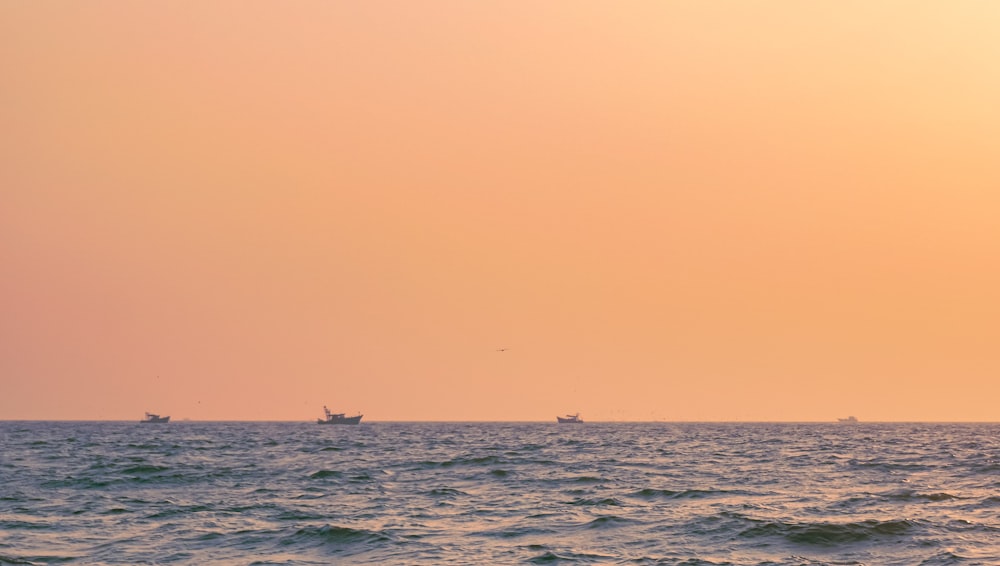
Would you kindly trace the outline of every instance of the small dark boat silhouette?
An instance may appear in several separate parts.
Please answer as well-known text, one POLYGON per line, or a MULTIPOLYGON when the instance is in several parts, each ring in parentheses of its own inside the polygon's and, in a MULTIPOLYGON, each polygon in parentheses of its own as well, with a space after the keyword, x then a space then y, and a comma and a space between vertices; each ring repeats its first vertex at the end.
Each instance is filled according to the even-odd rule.
POLYGON ((567 424, 571 423, 576 424, 585 422, 579 417, 579 413, 571 415, 567 414, 565 417, 557 416, 557 422, 561 424, 567 424))
POLYGON ((363 416, 359 414, 354 416, 348 417, 343 413, 337 414, 331 413, 325 405, 323 408, 325 413, 325 419, 317 419, 317 424, 336 424, 355 425, 359 424, 363 416))
POLYGON ((145 418, 140 421, 140 423, 145 424, 164 424, 169 422, 170 416, 161 416, 152 413, 146 412, 145 414, 145 418))

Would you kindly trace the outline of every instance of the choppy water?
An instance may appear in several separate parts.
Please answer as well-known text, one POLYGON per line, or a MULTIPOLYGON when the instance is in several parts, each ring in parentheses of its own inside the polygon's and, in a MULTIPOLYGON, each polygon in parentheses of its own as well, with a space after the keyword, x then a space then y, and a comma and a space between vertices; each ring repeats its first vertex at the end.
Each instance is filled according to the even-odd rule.
POLYGON ((299 423, 80 423, 0 422, 0 564, 103 563, 327 564, 331 563, 434 564, 603 563, 689 565, 864 564, 869 565, 1000 564, 1000 425, 900 424, 634 424, 376 423, 336 427, 299 423))

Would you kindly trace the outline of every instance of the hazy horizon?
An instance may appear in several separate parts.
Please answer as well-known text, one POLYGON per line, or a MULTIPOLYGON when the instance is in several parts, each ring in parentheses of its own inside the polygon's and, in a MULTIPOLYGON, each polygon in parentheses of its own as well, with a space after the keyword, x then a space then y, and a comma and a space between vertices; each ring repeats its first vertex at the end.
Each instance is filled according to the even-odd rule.
POLYGON ((1000 420, 1000 261, 1000 136, 1000 3, 887 1, 723 3, 509 2, 249 2, 141 3, 96 0, 84 3, 0 2, 0 376, 0 420, 137 420, 145 410, 196 420, 308 420, 330 410, 395 421, 534 421, 578 411, 589 421, 824 422, 854 414, 864 422, 994 422, 1000 420))
MULTIPOLYGON (((595 420, 585 419, 585 424, 755 424, 841 424, 835 419, 831 420, 789 421, 765 420, 735 421, 719 420, 709 421, 655 420, 595 420)), ((391 424, 395 423, 426 424, 460 424, 464 423, 475 424, 556 424, 555 419, 517 420, 418 420, 370 419, 365 416, 362 424, 391 424)), ((259 419, 255 420, 233 419, 201 419, 177 418, 171 415, 166 415, 171 417, 170 424, 179 423, 283 423, 315 424, 315 419, 299 419, 295 420, 277 419, 259 419)), ((860 420, 856 423, 846 424, 844 426, 867 424, 998 424, 1000 421, 878 421, 860 420)), ((91 422, 138 423, 140 419, 0 419, 0 422, 91 422)))

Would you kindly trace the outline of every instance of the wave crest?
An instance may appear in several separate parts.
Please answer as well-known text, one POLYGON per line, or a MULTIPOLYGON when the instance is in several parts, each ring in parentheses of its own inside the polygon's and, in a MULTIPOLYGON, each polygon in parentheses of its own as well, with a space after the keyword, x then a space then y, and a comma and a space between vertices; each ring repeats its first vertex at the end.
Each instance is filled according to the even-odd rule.
POLYGON ((645 488, 633 494, 634 497, 645 499, 657 499, 661 498, 668 499, 695 499, 729 494, 730 492, 723 490, 712 490, 692 489, 676 491, 672 490, 662 489, 645 488))
POLYGON ((887 521, 868 520, 860 522, 842 523, 814 523, 802 524, 786 523, 778 521, 765 523, 742 531, 739 536, 745 538, 772 537, 776 536, 781 537, 793 543, 822 546, 861 542, 884 537, 895 537, 904 535, 914 527, 913 523, 907 520, 891 520, 887 521))

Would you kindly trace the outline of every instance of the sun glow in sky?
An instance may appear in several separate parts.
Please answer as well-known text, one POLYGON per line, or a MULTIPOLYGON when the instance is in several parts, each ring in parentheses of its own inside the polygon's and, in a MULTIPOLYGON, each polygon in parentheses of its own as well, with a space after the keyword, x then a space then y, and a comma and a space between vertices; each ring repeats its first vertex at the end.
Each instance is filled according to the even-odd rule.
POLYGON ((376 420, 552 420, 556 414, 580 411, 587 420, 828 420, 854 413, 863 420, 999 420, 1000 378, 1000 4, 974 1, 674 2, 0 2, 0 419, 138 419, 145 410, 191 419, 309 420, 325 405, 376 420))

